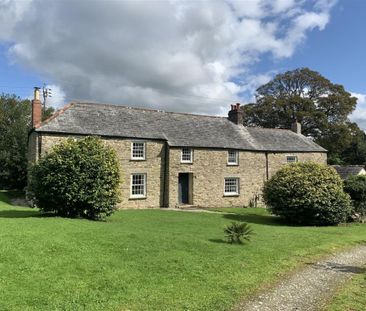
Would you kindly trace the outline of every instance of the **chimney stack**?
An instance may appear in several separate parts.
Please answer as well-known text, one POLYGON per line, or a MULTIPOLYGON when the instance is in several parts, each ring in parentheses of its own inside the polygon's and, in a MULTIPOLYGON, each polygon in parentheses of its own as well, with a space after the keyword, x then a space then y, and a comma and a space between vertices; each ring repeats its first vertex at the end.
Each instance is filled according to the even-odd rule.
POLYGON ((32 127, 35 128, 41 123, 42 119, 42 104, 40 100, 40 88, 38 87, 34 87, 34 98, 32 101, 32 127))
POLYGON ((240 103, 235 103, 237 104, 231 105, 231 109, 228 114, 228 119, 232 122, 238 125, 243 125, 244 114, 242 110, 241 108, 240 110, 240 103))
POLYGON ((292 123, 291 128, 291 130, 295 133, 300 135, 301 133, 301 123, 297 122, 297 120, 296 120, 292 123))

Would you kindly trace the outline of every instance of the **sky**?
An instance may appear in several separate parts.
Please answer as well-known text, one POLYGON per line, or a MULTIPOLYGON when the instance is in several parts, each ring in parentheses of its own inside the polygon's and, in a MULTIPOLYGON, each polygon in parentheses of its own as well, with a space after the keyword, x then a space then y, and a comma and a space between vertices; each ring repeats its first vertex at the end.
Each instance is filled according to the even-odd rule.
POLYGON ((31 97, 33 87, 45 84, 52 89, 53 97, 49 99, 49 104, 57 108, 72 100, 84 100, 174 111, 220 115, 225 115, 231 104, 237 102, 244 104, 254 101, 255 90, 279 73, 301 67, 309 67, 334 82, 344 85, 346 90, 358 98, 358 106, 350 118, 366 130, 366 41, 364 33, 366 26, 366 0, 263 0, 159 1, 37 0, 0 0, 0 92, 17 94, 22 97, 31 97))

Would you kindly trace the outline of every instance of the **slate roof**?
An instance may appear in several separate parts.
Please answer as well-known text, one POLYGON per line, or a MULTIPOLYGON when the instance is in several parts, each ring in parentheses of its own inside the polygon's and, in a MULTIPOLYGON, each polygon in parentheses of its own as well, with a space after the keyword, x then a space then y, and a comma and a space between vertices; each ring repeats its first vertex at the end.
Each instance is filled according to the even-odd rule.
POLYGON ((241 125, 236 125, 224 117, 206 116, 127 107, 125 106, 90 103, 72 103, 41 124, 35 131, 40 132, 74 134, 147 139, 166 140, 170 146, 185 147, 229 148, 241 150, 270 151, 297 152, 325 152, 327 151, 305 136, 296 134, 289 130, 275 129, 267 129, 255 127, 245 127, 241 125))
POLYGON ((338 173, 341 177, 343 179, 347 179, 350 175, 354 175, 355 176, 360 174, 365 168, 364 166, 352 165, 344 166, 336 165, 332 165, 332 166, 338 173))

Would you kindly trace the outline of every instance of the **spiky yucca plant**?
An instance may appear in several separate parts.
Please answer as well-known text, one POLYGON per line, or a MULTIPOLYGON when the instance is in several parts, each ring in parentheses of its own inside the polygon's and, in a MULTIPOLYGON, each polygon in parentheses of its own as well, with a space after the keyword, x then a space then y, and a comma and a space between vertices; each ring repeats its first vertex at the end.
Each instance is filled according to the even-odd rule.
POLYGON ((246 223, 242 222, 243 223, 233 222, 225 228, 224 231, 229 243, 236 243, 241 244, 243 243, 242 239, 245 240, 249 241, 252 235, 253 235, 253 231, 250 226, 246 223))

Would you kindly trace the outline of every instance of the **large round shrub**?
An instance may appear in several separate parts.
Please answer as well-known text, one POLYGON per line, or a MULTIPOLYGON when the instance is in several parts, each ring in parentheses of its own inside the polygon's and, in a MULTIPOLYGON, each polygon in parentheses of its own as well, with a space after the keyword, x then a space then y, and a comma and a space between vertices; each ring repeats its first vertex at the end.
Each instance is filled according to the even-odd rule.
POLYGON ((346 180, 344 182, 344 188, 345 192, 349 194, 352 200, 354 211, 354 215, 355 219, 359 218, 360 219, 366 219, 366 175, 359 175, 357 176, 351 176, 346 180))
POLYGON ((333 168, 315 163, 309 162, 288 165, 278 171, 264 186, 264 199, 271 213, 283 217, 288 221, 295 224, 320 225, 331 225, 340 223, 346 221, 351 212, 351 204, 349 196, 343 190, 343 184, 341 179, 333 168))
POLYGON ((55 146, 52 150, 40 159, 32 168, 30 172, 30 176, 29 193, 35 205, 45 212, 52 212, 58 215, 68 217, 81 217, 91 219, 101 219, 113 213, 119 200, 120 176, 119 166, 116 153, 112 148, 105 146, 99 138, 93 137, 88 137, 79 140, 73 139, 68 139, 55 146))

